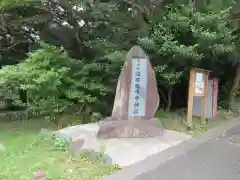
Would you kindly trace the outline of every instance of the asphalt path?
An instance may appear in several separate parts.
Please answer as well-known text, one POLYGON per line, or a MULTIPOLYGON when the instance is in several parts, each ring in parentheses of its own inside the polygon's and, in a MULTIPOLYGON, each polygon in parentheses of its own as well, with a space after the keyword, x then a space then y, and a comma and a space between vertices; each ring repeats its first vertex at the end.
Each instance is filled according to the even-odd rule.
POLYGON ((155 169, 133 179, 136 180, 240 180, 240 125, 238 125, 221 134, 217 137, 211 138, 205 142, 200 144, 188 152, 170 160, 160 165, 155 169))

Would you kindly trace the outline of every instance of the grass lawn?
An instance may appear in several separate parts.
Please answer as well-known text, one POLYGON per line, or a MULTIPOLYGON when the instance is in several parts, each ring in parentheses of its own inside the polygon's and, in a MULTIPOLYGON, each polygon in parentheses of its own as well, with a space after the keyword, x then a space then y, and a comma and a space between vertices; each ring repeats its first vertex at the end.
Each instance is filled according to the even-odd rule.
POLYGON ((47 175, 47 180, 97 180, 104 176, 112 173, 117 170, 117 167, 105 164, 99 161, 93 162, 88 161, 86 157, 80 156, 70 157, 67 152, 58 151, 54 148, 51 136, 47 136, 42 133, 39 133, 41 128, 47 127, 47 124, 40 120, 27 121, 3 122, 0 121, 0 141, 6 148, 5 152, 0 152, 0 180, 33 180, 33 173, 41 169, 45 171, 47 175))
POLYGON ((193 126, 191 131, 188 130, 186 124, 186 114, 180 115, 180 113, 178 112, 172 112, 158 111, 156 115, 157 117, 162 123, 164 127, 164 128, 189 134, 195 136, 196 136, 203 133, 204 132, 208 131, 208 130, 217 126, 224 122, 231 120, 236 114, 235 113, 227 112, 229 111, 219 109, 218 112, 216 119, 213 120, 209 120, 206 124, 201 124, 200 118, 198 117, 193 117, 193 126))

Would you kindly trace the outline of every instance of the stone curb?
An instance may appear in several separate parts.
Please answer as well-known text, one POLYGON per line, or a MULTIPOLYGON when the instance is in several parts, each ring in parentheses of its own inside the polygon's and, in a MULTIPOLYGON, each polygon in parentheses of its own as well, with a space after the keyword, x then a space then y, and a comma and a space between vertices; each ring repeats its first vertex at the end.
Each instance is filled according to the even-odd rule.
POLYGON ((106 177, 102 178, 101 180, 136 180, 142 176, 143 175, 152 171, 156 169, 161 165, 167 162, 168 161, 185 154, 191 150, 213 138, 216 138, 222 135, 228 130, 236 126, 240 125, 240 121, 238 116, 232 120, 225 123, 213 129, 212 129, 196 138, 193 138, 180 144, 170 148, 162 152, 156 154, 147 158, 146 159, 135 164, 124 168, 116 173, 106 177))

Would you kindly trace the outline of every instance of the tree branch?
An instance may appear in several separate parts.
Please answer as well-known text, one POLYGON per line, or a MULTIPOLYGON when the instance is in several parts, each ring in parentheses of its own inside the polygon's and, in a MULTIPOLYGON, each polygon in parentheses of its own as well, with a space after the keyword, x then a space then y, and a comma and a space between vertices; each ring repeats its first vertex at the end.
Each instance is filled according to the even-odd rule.
POLYGON ((30 44, 30 42, 28 41, 21 41, 17 42, 6 48, 2 48, 0 49, 0 53, 2 53, 8 51, 12 49, 16 46, 20 44, 30 44))

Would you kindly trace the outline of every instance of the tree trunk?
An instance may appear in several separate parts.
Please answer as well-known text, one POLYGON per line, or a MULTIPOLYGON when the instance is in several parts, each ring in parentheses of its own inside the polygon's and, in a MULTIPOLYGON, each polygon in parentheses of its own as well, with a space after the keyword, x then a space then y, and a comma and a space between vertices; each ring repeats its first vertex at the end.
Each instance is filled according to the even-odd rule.
POLYGON ((163 102, 167 104, 168 102, 168 100, 166 95, 160 88, 158 89, 159 93, 160 99, 164 101, 163 102))
POLYGON ((170 109, 172 104, 172 88, 170 85, 168 92, 168 103, 166 109, 167 113, 170 109))
POLYGON ((235 73, 234 82, 233 80, 233 85, 230 92, 230 109, 233 110, 234 110, 235 98, 235 96, 239 88, 240 76, 240 65, 239 62, 236 66, 235 73))

